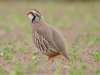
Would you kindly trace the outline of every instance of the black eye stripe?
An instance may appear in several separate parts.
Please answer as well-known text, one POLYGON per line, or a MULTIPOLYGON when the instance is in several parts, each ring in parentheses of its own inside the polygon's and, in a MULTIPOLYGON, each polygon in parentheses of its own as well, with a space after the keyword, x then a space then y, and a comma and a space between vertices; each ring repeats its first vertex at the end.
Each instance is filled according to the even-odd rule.
POLYGON ((36 16, 32 15, 34 16, 32 20, 32 22, 35 20, 36 16))
POLYGON ((35 14, 32 12, 29 13, 31 14, 35 17, 36 16, 40 17, 40 15, 39 14, 35 14))
POLYGON ((36 17, 33 12, 29 12, 31 13, 33 17, 32 22, 34 21, 36 17))
POLYGON ((29 13, 33 16, 32 21, 32 23, 38 22, 40 19, 40 15, 36 13, 31 12, 29 13))
POLYGON ((30 13, 34 16, 33 12, 30 13))

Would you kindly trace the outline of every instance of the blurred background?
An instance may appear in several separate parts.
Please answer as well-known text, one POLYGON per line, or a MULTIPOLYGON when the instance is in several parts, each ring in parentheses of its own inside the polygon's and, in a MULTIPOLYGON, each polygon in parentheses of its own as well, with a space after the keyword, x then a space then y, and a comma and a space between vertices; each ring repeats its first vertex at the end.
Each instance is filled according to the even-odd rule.
POLYGON ((0 0, 0 75, 100 75, 100 4, 99 0, 0 0), (26 14, 30 9, 34 9, 34 8, 40 11, 41 13, 44 17, 45 21, 60 30, 64 36, 67 41, 69 48, 71 56, 73 60, 69 62, 65 61, 62 56, 57 57, 54 62, 52 62, 48 61, 47 57, 38 52, 38 51, 34 46, 32 43, 31 23, 26 14))

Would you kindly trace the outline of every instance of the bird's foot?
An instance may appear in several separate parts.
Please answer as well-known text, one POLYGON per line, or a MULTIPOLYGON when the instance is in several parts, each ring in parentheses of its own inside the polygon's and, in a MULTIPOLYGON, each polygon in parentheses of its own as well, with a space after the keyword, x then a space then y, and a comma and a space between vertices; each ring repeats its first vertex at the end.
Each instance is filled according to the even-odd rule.
POLYGON ((49 61, 54 62, 54 57, 50 57, 49 55, 48 59, 49 61))

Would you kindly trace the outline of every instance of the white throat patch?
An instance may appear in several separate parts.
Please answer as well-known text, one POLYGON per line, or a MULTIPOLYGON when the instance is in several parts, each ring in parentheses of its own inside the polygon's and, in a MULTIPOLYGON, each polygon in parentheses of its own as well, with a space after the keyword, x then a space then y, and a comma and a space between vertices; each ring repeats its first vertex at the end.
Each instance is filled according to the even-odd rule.
POLYGON ((33 19, 33 15, 31 14, 28 15, 29 19, 33 20, 31 19, 33 19))

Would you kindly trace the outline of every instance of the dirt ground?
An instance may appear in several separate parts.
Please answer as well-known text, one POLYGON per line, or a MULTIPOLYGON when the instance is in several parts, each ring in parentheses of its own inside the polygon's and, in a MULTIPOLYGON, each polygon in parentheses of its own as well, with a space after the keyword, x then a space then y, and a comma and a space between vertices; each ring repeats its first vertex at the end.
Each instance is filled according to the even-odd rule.
POLYGON ((69 2, 64 3, 58 2, 59 3, 53 2, 24 2, 26 1, 20 2, 16 2, 12 1, 14 2, 0 2, 0 75, 100 75, 100 13, 100 3, 98 2, 69 2), (56 61, 52 62, 48 61, 47 57, 39 52, 40 51, 36 49, 32 43, 31 24, 26 14, 29 10, 34 8, 40 10, 44 17, 46 21, 47 22, 61 31, 65 38, 66 38, 73 61, 67 62, 63 56, 59 56, 54 60, 56 61))

